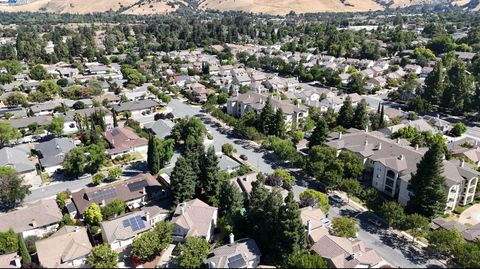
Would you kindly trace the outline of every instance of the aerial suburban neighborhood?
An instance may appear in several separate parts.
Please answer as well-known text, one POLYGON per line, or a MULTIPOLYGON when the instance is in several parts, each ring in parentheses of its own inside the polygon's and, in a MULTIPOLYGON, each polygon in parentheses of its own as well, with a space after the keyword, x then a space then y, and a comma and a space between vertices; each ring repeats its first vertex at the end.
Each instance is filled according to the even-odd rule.
POLYGON ((435 1, 398 5, 398 1, 377 1, 367 10, 355 1, 330 1, 343 8, 333 13, 312 13, 296 7, 280 13, 256 8, 245 10, 228 0, 218 2, 232 5, 231 11, 208 1, 138 1, 104 10, 79 11, 76 3, 55 10, 56 0, 34 11, 37 1, 0 1, 0 268, 421 268, 480 267, 480 243, 480 17, 476 1, 435 1))

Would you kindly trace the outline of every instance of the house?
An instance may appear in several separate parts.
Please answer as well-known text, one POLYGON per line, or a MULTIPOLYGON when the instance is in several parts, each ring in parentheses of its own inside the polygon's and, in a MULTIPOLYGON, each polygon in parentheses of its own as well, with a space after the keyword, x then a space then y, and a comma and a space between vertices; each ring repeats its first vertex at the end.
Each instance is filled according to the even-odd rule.
POLYGON ((63 216, 54 199, 49 199, 47 200, 42 200, 26 207, 21 208, 0 215, 0 232, 5 232, 12 228, 17 234, 21 234, 24 238, 32 236, 42 237, 47 234, 56 231, 63 216))
POLYGON ((50 175, 52 175, 63 168, 62 164, 65 157, 68 152, 76 146, 73 140, 69 138, 54 138, 48 141, 40 143, 34 147, 39 157, 39 163, 42 169, 50 175))
POLYGON ((229 244, 213 249, 208 255, 204 262, 208 268, 257 268, 260 263, 261 253, 255 241, 255 240, 247 238, 236 241, 234 241, 234 235, 230 233, 229 238, 229 244))
POLYGON ((225 172, 231 173, 241 167, 241 164, 229 156, 224 154, 220 152, 217 152, 218 164, 220 171, 227 171, 225 172))
POLYGON ((232 82, 235 84, 241 85, 242 86, 246 86, 250 84, 251 83, 251 79, 248 74, 246 70, 243 68, 237 68, 231 70, 231 74, 233 78, 232 82))
POLYGON ((27 112, 25 108, 21 107, 2 107, 4 108, 0 108, 0 118, 23 118, 27 117, 27 112))
POLYGON ((100 225, 102 233, 103 242, 109 245, 114 250, 119 253, 121 253, 131 245, 135 237, 154 228, 156 223, 162 220, 155 215, 151 215, 151 212, 142 210, 127 214, 111 220, 101 222, 100 225))
POLYGON ((18 175, 25 177, 30 178, 37 175, 35 163, 31 160, 30 155, 30 151, 29 145, 23 144, 13 147, 5 147, 0 150, 0 166, 4 167, 5 166, 12 167, 16 171, 18 175))
POLYGON ((237 187, 242 193, 247 200, 248 200, 253 188, 252 183, 256 181, 257 179, 257 173, 250 173, 245 175, 236 177, 230 179, 230 183, 237 187))
POLYGON ((174 125, 174 123, 170 120, 169 120, 160 119, 152 123, 146 123, 144 127, 157 137, 162 138, 162 139, 170 135, 172 129, 174 125))
POLYGON ((119 113, 119 114, 125 111, 129 111, 132 113, 132 117, 139 116, 143 116, 155 112, 156 108, 160 106, 160 105, 161 104, 156 101, 149 99, 145 99, 143 100, 133 101, 119 104, 112 107, 119 113))
MULTIPOLYGON (((269 97, 269 96, 264 95, 252 92, 248 92, 250 93, 241 94, 231 97, 227 101, 227 113, 232 116, 239 117, 250 111, 254 111, 258 116, 265 105, 265 103, 269 97)), ((269 98, 275 111, 282 108, 285 118, 285 122, 288 130, 294 125, 298 126, 308 115, 308 109, 306 106, 298 104, 299 105, 294 105, 277 97, 273 96, 269 98)))
MULTIPOLYGON (((425 148, 412 147, 400 139, 395 141, 385 137, 381 132, 367 132, 354 129, 350 129, 350 133, 344 135, 338 134, 333 135, 326 144, 340 151, 347 150, 357 154, 361 158, 362 158, 366 168, 366 177, 371 177, 373 187, 386 195, 396 199, 403 206, 407 204, 410 198, 410 193, 408 189, 409 181, 416 172, 417 166, 425 153, 429 149, 425 148)), ((445 209, 446 213, 452 211, 456 205, 465 205, 469 204, 473 201, 478 179, 480 172, 476 171, 472 166, 464 162, 456 160, 444 160, 442 175, 446 178, 448 201, 445 209)))
POLYGON ((142 137, 139 137, 131 128, 127 127, 117 127, 112 129, 105 132, 104 136, 110 146, 110 149, 107 149, 107 152, 113 160, 116 156, 120 156, 136 152, 140 153, 145 160, 146 158, 148 147, 148 140, 142 137))
POLYGON ((67 111, 62 114, 55 115, 64 118, 64 125, 63 132, 66 134, 70 134, 78 132, 79 129, 77 116, 82 119, 91 117, 95 113, 103 115, 104 121, 107 129, 113 128, 113 118, 111 113, 108 109, 101 107, 91 107, 93 108, 88 108, 76 110, 67 111))
POLYGON ((453 128, 448 121, 441 119, 439 115, 436 117, 428 115, 423 116, 423 118, 430 124, 436 128, 441 132, 443 133, 447 133, 453 128))
POLYGON ((407 64, 404 68, 405 71, 409 73, 414 73, 418 75, 420 75, 422 71, 422 67, 418 65, 411 64, 407 64))
POLYGON ((381 132, 387 135, 391 135, 399 130, 408 126, 414 127, 416 129, 420 132, 425 132, 438 133, 437 129, 432 126, 426 121, 423 119, 418 119, 411 121, 411 120, 395 125, 384 128, 379 130, 381 132))
POLYGON ((93 188, 84 188, 76 192, 72 193, 72 200, 76 207, 78 215, 82 216, 86 208, 93 203, 95 203, 103 207, 110 203, 115 199, 123 200, 129 208, 140 208, 149 201, 162 199, 167 197, 166 188, 158 182, 155 177, 148 173, 143 174, 140 174, 127 180, 115 183, 110 185, 93 188))
POLYGON ((307 233, 309 234, 314 230, 320 228, 326 228, 325 219, 326 217, 322 210, 318 208, 313 208, 312 206, 308 206, 300 209, 300 214, 302 221, 302 222, 307 228, 307 233))
POLYGON ((30 125, 44 126, 49 125, 52 121, 53 118, 50 116, 36 116, 34 117, 28 117, 16 119, 7 120, 6 122, 10 123, 13 126, 19 129, 28 129, 30 125))
POLYGON ((103 64, 99 63, 87 63, 85 65, 88 73, 92 75, 100 75, 107 74, 110 70, 111 69, 107 66, 103 64))
POLYGON ((310 249, 325 259, 329 268, 380 268, 384 266, 390 265, 374 250, 366 247, 363 241, 358 240, 352 241, 346 238, 332 236, 327 234, 320 238, 310 249))
POLYGON ((86 228, 78 226, 64 226, 49 237, 35 242, 39 264, 44 267, 49 268, 79 267, 84 266, 92 248, 86 228))
POLYGON ((469 148, 465 148, 461 147, 453 150, 453 154, 461 157, 466 158, 477 165, 478 166, 480 166, 480 147, 476 146, 478 147, 469 148))
POLYGON ((430 227, 434 230, 435 230, 440 228, 448 230, 456 230, 460 232, 465 240, 473 243, 478 241, 480 238, 480 224, 478 224, 468 227, 461 223, 457 221, 453 220, 449 220, 442 218, 436 218, 431 221, 430 227))
POLYGON ((212 207, 198 199, 196 199, 189 201, 180 203, 177 207, 171 221, 174 225, 173 234, 174 241, 179 242, 183 242, 186 237, 195 236, 203 237, 208 241, 212 240, 213 233, 216 226, 218 210, 216 207, 212 207))
POLYGON ((36 116, 52 115, 54 113, 54 109, 60 106, 61 106, 61 102, 57 101, 50 101, 38 104, 37 104, 30 106, 30 111, 36 116))
POLYGON ((9 253, 11 254, 6 254, 0 255, 0 268, 21 268, 21 259, 23 258, 16 253, 9 253))
POLYGON ((399 109, 392 108, 388 107, 384 107, 384 119, 387 121, 394 120, 392 119, 399 118, 404 118, 405 116, 405 112, 399 109))

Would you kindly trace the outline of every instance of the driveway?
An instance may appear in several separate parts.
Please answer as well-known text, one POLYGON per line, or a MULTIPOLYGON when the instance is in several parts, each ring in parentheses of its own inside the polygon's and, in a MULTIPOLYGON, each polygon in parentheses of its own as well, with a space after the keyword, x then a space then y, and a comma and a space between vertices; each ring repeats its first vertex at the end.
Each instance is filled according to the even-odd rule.
POLYGON ((475 204, 464 211, 460 216, 458 221, 463 224, 468 224, 475 225, 479 223, 480 223, 480 204, 475 204))

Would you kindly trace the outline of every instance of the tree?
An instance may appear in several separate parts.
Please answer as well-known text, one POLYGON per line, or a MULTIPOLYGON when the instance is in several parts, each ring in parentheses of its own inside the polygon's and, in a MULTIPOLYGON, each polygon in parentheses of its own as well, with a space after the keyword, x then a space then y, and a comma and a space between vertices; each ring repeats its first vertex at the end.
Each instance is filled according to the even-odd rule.
POLYGON ((86 170, 90 173, 96 173, 104 163, 107 157, 105 152, 105 148, 103 144, 97 143, 99 144, 91 144, 85 148, 85 150, 87 154, 87 159, 86 170))
POLYGON ((56 194, 56 200, 58 207, 61 209, 59 210, 63 210, 65 206, 65 200, 69 198, 69 194, 65 191, 63 191, 56 194))
POLYGON ((359 156, 352 152, 348 151, 343 151, 338 155, 338 160, 342 162, 343 164, 344 171, 343 172, 343 178, 360 179, 363 174, 365 170, 365 165, 364 167, 363 161, 359 156))
POLYGON ((104 219, 110 219, 123 214, 125 211, 126 205, 124 201, 117 198, 114 198, 111 203, 102 208, 102 215, 104 219))
POLYGON ((443 69, 443 65, 441 61, 437 62, 432 71, 428 75, 425 79, 425 85, 423 91, 422 96, 426 101, 436 105, 438 105, 441 101, 444 89, 444 84, 445 74, 443 69))
POLYGON ((365 88, 364 88, 366 81, 366 80, 362 74, 363 73, 357 72, 354 73, 350 75, 348 82, 347 87, 351 93, 365 94, 366 92, 365 88))
POLYGON ((455 253, 455 251, 461 247, 464 242, 463 236, 458 230, 454 229, 450 230, 444 229, 439 229, 429 232, 428 236, 429 246, 433 253, 437 253, 443 255, 447 255, 449 256, 455 253))
POLYGON ((350 217, 337 217, 333 219, 332 224, 333 234, 336 236, 348 238, 355 238, 357 233, 356 220, 350 217))
POLYGON ((100 206, 98 204, 94 203, 92 203, 85 209, 84 216, 87 223, 93 226, 94 225, 98 225, 101 221, 102 223, 103 218, 100 206))
POLYGON ((227 179, 221 183, 219 194, 219 206, 218 208, 220 216, 227 216, 225 215, 231 216, 237 212, 243 207, 244 199, 243 195, 238 188, 229 181, 227 179))
POLYGON ((429 230, 429 220, 420 214, 414 213, 415 214, 407 215, 404 224, 404 228, 409 231, 413 238, 413 242, 415 242, 415 239, 420 236, 425 236, 426 234, 429 230))
POLYGON ((292 142, 296 145, 303 139, 304 139, 304 135, 305 135, 303 131, 299 130, 296 130, 291 133, 292 138, 292 142))
POLYGON ((284 138, 286 134, 286 125, 283 110, 280 108, 278 108, 275 114, 274 121, 274 135, 275 135, 281 138, 284 138))
POLYGON ((337 118, 337 124, 342 126, 347 129, 353 126, 353 120, 355 112, 353 107, 352 104, 350 96, 349 97, 348 95, 339 111, 339 114, 337 118))
POLYGON ((418 213, 428 218, 431 218, 444 213, 447 201, 446 186, 446 178, 442 175, 443 165, 443 152, 442 147, 439 143, 435 143, 425 154, 417 165, 417 170, 410 180, 408 188, 411 194, 410 200, 408 202, 407 207, 407 211, 413 213, 418 213))
POLYGON ((354 113, 353 121, 351 125, 355 128, 362 130, 364 130, 368 127, 369 121, 369 120, 366 101, 362 100, 357 106, 354 113))
POLYGON ((156 224, 155 228, 151 231, 142 234, 134 239, 132 245, 132 255, 138 258, 143 262, 149 261, 157 255, 158 255, 168 246, 171 241, 172 237, 173 225, 165 221, 163 221, 156 224))
POLYGON ((234 147, 232 147, 234 146, 228 143, 226 143, 222 145, 222 151, 225 155, 229 156, 233 156, 231 155, 236 151, 234 147))
POLYGON ((22 259, 22 261, 21 259, 22 264, 28 264, 32 262, 31 257, 28 251, 22 234, 19 234, 18 236, 19 248, 22 259))
POLYGON ((180 119, 174 126, 171 131, 171 137, 177 142, 181 141, 186 142, 187 138, 191 137, 192 141, 194 141, 199 144, 203 143, 203 141, 206 131, 206 129, 202 121, 195 117, 189 117, 191 118, 185 117, 187 118, 180 119))
POLYGON ((118 123, 117 116, 118 116, 116 111, 115 108, 112 108, 112 112, 113 122, 114 127, 118 127, 118 123))
POLYGON ((329 130, 328 126, 326 122, 323 118, 318 118, 320 119, 316 122, 316 126, 311 135, 308 144, 309 149, 310 149, 315 146, 323 146, 327 139, 329 134, 329 130))
POLYGON ((177 259, 178 259, 178 264, 180 268, 200 268, 203 264, 203 260, 206 259, 209 251, 209 247, 208 243, 204 238, 198 237, 188 237, 185 243, 180 245, 180 254, 177 259))
POLYGON ((116 180, 121 177, 122 172, 123 172, 121 167, 119 166, 114 166, 108 170, 108 177, 111 179, 116 180))
POLYGON ((259 128, 261 132, 267 135, 274 135, 276 131, 275 128, 275 114, 270 97, 268 97, 266 101, 265 105, 262 110, 259 117, 259 128))
POLYGON ((11 139, 12 140, 20 137, 20 133, 16 127, 12 126, 9 122, 1 121, 0 122, 0 146, 4 146, 10 144, 11 139))
POLYGON ((30 69, 30 77, 31 79, 40 81, 45 79, 48 77, 48 73, 46 69, 41 65, 37 65, 30 69))
POLYGON ((465 242, 459 246, 455 252, 455 261, 456 261, 466 268, 476 268, 480 267, 480 247, 478 243, 473 244, 471 243, 465 242))
POLYGON ((171 175, 171 190, 173 198, 175 204, 192 199, 195 193, 196 181, 197 176, 196 175, 187 159, 182 156, 177 159, 177 161, 171 175))
POLYGON ((215 149, 212 145, 203 156, 202 160, 200 183, 202 188, 206 194, 209 198, 216 197, 218 193, 220 185, 220 180, 219 173, 220 169, 218 165, 219 163, 218 157, 216 155, 215 149))
POLYGON ((19 244, 18 243, 18 238, 16 234, 12 228, 11 228, 6 232, 0 232, 0 255, 12 253, 18 251, 19 244))
POLYGON ((467 131, 467 127, 461 122, 457 123, 455 123, 452 128, 451 133, 453 136, 458 137, 460 136, 467 131))
POLYGON ((150 134, 148 143, 147 160, 148 168, 152 174, 156 174, 160 171, 161 167, 160 153, 158 148, 158 144, 156 141, 156 137, 150 134))
POLYGON ((388 201, 384 203, 383 203, 381 207, 380 206, 379 214, 387 221, 388 225, 392 227, 397 228, 401 227, 404 222, 405 218, 404 210, 403 209, 397 202, 393 201, 388 201))
POLYGON ((89 256, 87 259, 87 263, 93 268, 117 268, 118 258, 118 253, 111 249, 109 245, 105 244, 101 244, 94 247, 93 247, 89 256))
POLYGON ((18 203, 22 202, 25 197, 30 194, 30 185, 25 185, 22 177, 18 176, 16 172, 12 167, 8 166, 0 167, 0 201, 2 205, 2 210, 8 210, 14 208, 18 203))
POLYGON ((287 264, 286 267, 289 268, 328 268, 327 264, 323 258, 316 254, 311 254, 307 252, 301 251, 297 251, 291 254, 290 254, 287 260, 287 264))
POLYGON ((46 127, 47 131, 53 134, 58 137, 62 135, 63 134, 64 122, 65 121, 64 118, 60 117, 54 117, 51 123, 46 127))
POLYGON ((307 240, 304 226, 302 220, 300 216, 300 212, 296 201, 294 201, 293 193, 291 191, 285 199, 285 203, 281 207, 279 211, 279 220, 280 236, 278 241, 275 243, 278 244, 278 250, 277 255, 286 259, 288 255, 292 253, 296 250, 304 249, 307 244, 307 240))
POLYGON ((466 68, 464 63, 460 61, 456 61, 447 73, 448 81, 443 94, 442 103, 443 107, 451 109, 452 113, 456 114, 460 114, 464 112, 470 102, 469 98, 473 93, 473 83, 471 78, 467 74, 466 68))
POLYGON ((12 92, 7 98, 6 100, 6 104, 12 106, 16 106, 20 105, 24 107, 27 107, 28 105, 28 100, 25 94, 18 92, 12 92))
POLYGON ((325 214, 329 211, 330 207, 328 197, 329 196, 321 192, 311 189, 307 189, 300 194, 300 205, 303 207, 309 206, 316 207, 322 210, 325 214))
POLYGON ((64 159, 63 164, 64 173, 68 176, 78 176, 84 174, 86 165, 87 165, 87 160, 85 155, 85 151, 83 147, 77 147, 72 149, 66 154, 66 155, 64 159))
MULTIPOLYGON (((281 183, 277 186, 280 186, 288 190, 289 190, 295 185, 296 181, 295 177, 294 177, 286 170, 279 168, 267 177, 267 181, 268 181, 272 178, 276 178, 281 183)), ((276 185, 271 185, 274 186, 276 185)))
POLYGON ((97 185, 104 182, 105 178, 105 177, 104 173, 100 172, 96 173, 92 178, 92 182, 97 185))
POLYGON ((339 184, 338 188, 342 191, 343 191, 347 194, 348 202, 349 204, 350 200, 351 195, 356 196, 362 191, 362 188, 360 182, 356 179, 344 179, 339 182, 339 184))

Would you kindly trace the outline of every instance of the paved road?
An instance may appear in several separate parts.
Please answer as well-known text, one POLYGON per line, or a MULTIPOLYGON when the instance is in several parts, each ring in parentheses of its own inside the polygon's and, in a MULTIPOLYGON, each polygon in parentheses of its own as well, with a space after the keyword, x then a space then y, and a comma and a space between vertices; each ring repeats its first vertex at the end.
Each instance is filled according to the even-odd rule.
POLYGON ((444 267, 437 261, 425 257, 424 253, 416 248, 412 247, 411 242, 406 241, 405 239, 399 238, 394 235, 385 228, 379 228, 368 222, 368 218, 375 218, 375 216, 368 212, 360 212, 348 205, 340 206, 332 206, 329 212, 328 216, 331 220, 335 217, 348 215, 357 218, 359 221, 359 227, 358 238, 364 242, 366 246, 375 250, 388 262, 393 265, 403 268, 407 268, 444 267))
POLYGON ((77 180, 58 182, 54 182, 49 185, 39 188, 32 190, 30 195, 25 198, 24 202, 28 203, 47 198, 55 196, 59 192, 64 191, 68 189, 72 191, 77 190, 83 188, 93 181, 91 179, 89 176, 89 178, 77 180))

